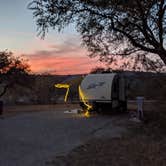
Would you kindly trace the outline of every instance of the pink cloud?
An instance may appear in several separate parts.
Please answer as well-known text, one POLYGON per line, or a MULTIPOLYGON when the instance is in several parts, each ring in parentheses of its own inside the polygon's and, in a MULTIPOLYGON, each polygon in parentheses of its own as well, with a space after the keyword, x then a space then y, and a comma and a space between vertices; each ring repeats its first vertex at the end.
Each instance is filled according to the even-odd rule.
POLYGON ((53 74, 75 74, 86 73, 90 71, 93 68, 97 66, 103 66, 102 64, 95 59, 90 59, 90 58, 86 56, 82 57, 76 55, 71 57, 66 56, 60 57, 40 57, 40 59, 38 58, 33 58, 30 60, 29 61, 31 68, 32 71, 36 73, 40 73, 47 72, 53 74))
POLYGON ((45 41, 38 41, 41 45, 42 47, 36 51, 34 51, 30 53, 24 55, 29 59, 29 63, 31 67, 32 72, 37 73, 43 73, 45 72, 53 74, 75 74, 86 73, 90 71, 93 68, 97 66, 103 66, 100 62, 93 58, 93 59, 90 58, 86 55, 88 54, 85 48, 81 47, 78 38, 72 37, 71 37, 60 43, 57 43, 53 44, 49 42, 45 41))

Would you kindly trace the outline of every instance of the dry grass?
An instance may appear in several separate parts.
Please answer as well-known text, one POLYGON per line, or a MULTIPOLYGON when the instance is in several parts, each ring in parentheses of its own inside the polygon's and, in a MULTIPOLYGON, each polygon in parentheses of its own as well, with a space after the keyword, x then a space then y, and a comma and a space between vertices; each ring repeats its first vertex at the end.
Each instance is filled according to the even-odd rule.
POLYGON ((58 158, 47 164, 58 166, 99 166, 134 166, 166 166, 166 104, 160 103, 150 104, 146 106, 145 116, 146 120, 144 124, 138 124, 130 123, 125 125, 128 127, 130 132, 122 138, 101 139, 91 140, 86 144, 74 149, 71 153, 66 156, 62 156, 58 158))
MULTIPOLYGON (((144 109, 145 111, 145 123, 141 124, 137 124, 131 123, 126 124, 126 127, 128 127, 130 132, 122 138, 100 139, 92 140, 81 146, 75 149, 69 154, 66 156, 58 156, 55 160, 46 163, 46 165, 57 166, 111 166, 109 165, 116 166, 165 166, 166 164, 166 103, 150 103, 145 105, 144 109)), ((47 105, 43 106, 39 105, 35 105, 31 106, 25 106, 5 107, 7 113, 11 114, 12 113, 19 113, 29 111, 38 111, 63 110, 69 108, 75 108, 77 105, 47 105)), ((130 108, 136 108, 135 107, 130 108)))
POLYGON ((158 104, 154 105, 152 110, 150 111, 145 112, 145 116, 147 117, 147 122, 148 122, 146 126, 144 127, 146 131, 146 133, 153 135, 156 137, 165 137, 166 135, 166 104, 164 103, 156 103, 158 104))
POLYGON ((4 106, 4 108, 3 115, 6 116, 21 114, 27 112, 33 112, 48 111, 62 111, 70 109, 79 108, 79 105, 77 104, 56 104, 52 105, 22 105, 8 106, 4 106))
POLYGON ((151 139, 150 141, 148 137, 140 137, 136 136, 138 137, 116 139, 100 140, 93 140, 88 143, 85 145, 81 146, 73 151, 68 156, 61 159, 64 163, 64 165, 71 166, 111 166, 109 165, 118 166, 144 166, 148 165, 155 166, 165 166, 166 164, 166 154, 165 156, 166 148, 166 142, 162 140, 163 141, 157 142, 151 139))

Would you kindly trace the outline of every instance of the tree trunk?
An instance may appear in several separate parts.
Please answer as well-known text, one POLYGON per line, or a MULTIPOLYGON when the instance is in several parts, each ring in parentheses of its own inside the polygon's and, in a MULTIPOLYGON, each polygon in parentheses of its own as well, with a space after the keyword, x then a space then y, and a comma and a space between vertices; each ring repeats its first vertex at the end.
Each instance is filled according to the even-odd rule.
POLYGON ((0 100, 0 116, 3 115, 3 101, 0 100))
POLYGON ((158 55, 159 55, 165 65, 166 65, 166 51, 164 50, 165 51, 160 51, 158 55))
POLYGON ((6 92, 9 86, 10 85, 6 85, 1 93, 0 92, 0 97, 2 97, 6 92))

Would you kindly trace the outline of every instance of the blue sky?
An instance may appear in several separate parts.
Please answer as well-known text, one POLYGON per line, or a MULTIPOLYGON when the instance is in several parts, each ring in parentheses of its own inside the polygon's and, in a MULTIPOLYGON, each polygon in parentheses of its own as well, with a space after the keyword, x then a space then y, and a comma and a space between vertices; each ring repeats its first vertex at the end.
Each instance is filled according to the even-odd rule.
POLYGON ((0 37, 1 35, 0 42, 0 50, 2 51, 6 49, 13 52, 14 54, 19 55, 24 54, 29 60, 31 67, 32 72, 40 73, 45 72, 49 72, 53 74, 76 74, 80 73, 89 72, 93 68, 97 66, 103 65, 95 59, 91 59, 87 57, 87 53, 86 49, 81 47, 81 41, 79 36, 72 25, 68 27, 60 34, 54 31, 50 31, 44 40, 41 40, 37 35, 35 22, 33 18, 32 11, 28 10, 27 7, 28 3, 32 1, 29 0, 0 0, 0 37))
MULTIPOLYGON (((5 49, 7 48, 16 51, 22 48, 25 48, 24 52, 28 51, 26 46, 32 39, 37 37, 36 27, 35 22, 33 18, 32 12, 29 10, 27 8, 28 3, 32 1, 28 0, 12 0, 14 1, 8 0, 0 0, 0 22, 1 26, 0 29, 0 33, 1 37, 0 44, 1 49, 5 49)), ((65 30, 63 34, 59 34, 55 32, 49 33, 46 38, 46 40, 52 40, 52 42, 56 41, 58 38, 62 38, 66 36, 67 34, 69 35, 76 34, 73 28, 69 28, 65 30), (50 39, 49 35, 53 37, 50 39)))
POLYGON ((24 42, 26 42, 26 40, 30 40, 36 32, 35 31, 35 26, 33 21, 31 12, 27 10, 27 5, 29 1, 30 0, 16 0, 12 1, 6 0, 0 0, 0 20, 1 24, 0 31, 1 38, 0 43, 1 49, 5 49, 7 47, 8 49, 17 50, 18 47, 19 49, 19 45, 23 45, 24 42))

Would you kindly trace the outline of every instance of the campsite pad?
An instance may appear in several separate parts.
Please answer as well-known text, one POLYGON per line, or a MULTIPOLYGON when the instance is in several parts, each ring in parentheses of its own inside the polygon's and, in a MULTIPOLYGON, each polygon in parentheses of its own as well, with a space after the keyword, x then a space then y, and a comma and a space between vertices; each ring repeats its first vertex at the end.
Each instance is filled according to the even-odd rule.
POLYGON ((52 160, 55 156, 59 156, 67 154, 74 148, 85 143, 89 140, 94 138, 98 138, 119 137, 124 134, 127 130, 116 122, 123 122, 129 119, 124 115, 110 116, 94 115, 88 118, 87 118, 81 114, 72 113, 64 113, 65 109, 56 109, 51 111, 31 112, 27 112, 23 114, 20 114, 13 116, 6 117, 4 120, 0 119, 0 135, 1 139, 0 144, 0 165, 5 166, 45 166, 46 163, 52 160))

